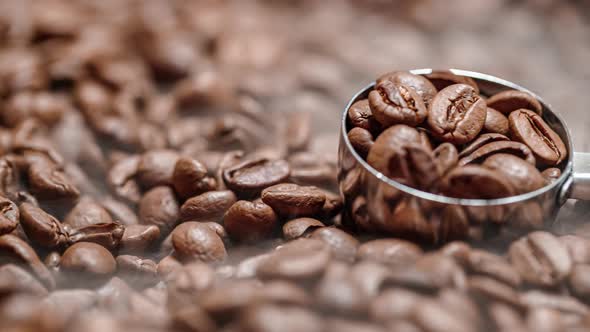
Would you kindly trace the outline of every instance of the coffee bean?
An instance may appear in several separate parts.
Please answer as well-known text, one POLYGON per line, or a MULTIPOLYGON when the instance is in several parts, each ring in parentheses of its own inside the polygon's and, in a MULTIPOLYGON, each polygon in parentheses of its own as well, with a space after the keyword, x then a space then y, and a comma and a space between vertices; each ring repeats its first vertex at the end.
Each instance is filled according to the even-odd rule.
POLYGON ((144 194, 139 203, 139 218, 141 223, 145 225, 154 225, 160 228, 161 233, 166 234, 176 225, 179 219, 179 207, 174 194, 171 188, 166 186, 158 186, 160 187, 155 187, 144 194))
POLYGON ((111 250, 118 248, 125 231, 125 227, 117 222, 107 222, 105 223, 99 223, 76 228, 68 232, 69 239, 71 243, 82 242, 90 242, 99 244, 104 247, 111 250))
POLYGON ((116 257, 117 267, 117 273, 125 280, 135 285, 140 287, 152 284, 157 280, 157 264, 153 261, 149 259, 143 259, 137 256, 125 255, 120 255, 116 257))
POLYGON ((486 118, 483 130, 484 132, 501 134, 503 135, 507 135, 509 131, 509 125, 508 118, 501 113, 494 109, 490 107, 487 108, 486 118))
POLYGON ((0 196, 0 235, 8 234, 15 230, 19 223, 20 215, 19 210, 15 203, 4 197, 0 196))
POLYGON ((220 221, 226 212, 237 200, 236 195, 231 191, 225 190, 223 191, 209 191, 189 199, 180 207, 180 217, 182 221, 194 220, 195 221, 220 221))
POLYGON ((291 152, 306 150, 309 145, 311 138, 312 113, 308 112, 296 112, 289 114, 285 136, 286 134, 287 148, 290 153, 291 152))
POLYGON ((113 221, 110 215, 100 204, 89 197, 82 197, 70 212, 66 216, 63 223, 75 229, 97 224, 112 223, 113 221))
POLYGON ((466 289, 466 277, 463 269, 459 266, 455 260, 448 256, 437 253, 429 253, 420 257, 416 262, 416 269, 426 273, 433 284, 439 288, 449 287, 457 289, 466 289))
POLYGON ((588 314, 589 310, 588 306, 571 296, 551 293, 540 290, 530 290, 521 294, 522 301, 529 309, 540 308, 548 308, 553 309, 565 314, 571 314, 584 317, 588 314))
POLYGON ((578 263, 585 264, 590 263, 590 242, 585 238, 579 236, 573 235, 565 235, 559 237, 558 240, 566 247, 571 258, 573 263, 577 264, 578 263))
POLYGON ((226 185, 232 190, 238 193, 239 196, 251 196, 255 195, 265 188, 284 181, 289 177, 290 171, 288 163, 283 160, 254 159, 248 160, 226 169, 223 172, 223 178, 226 185))
POLYGON ((426 107, 428 106, 438 91, 430 81, 422 76, 412 74, 408 72, 398 71, 396 72, 392 72, 381 75, 376 81, 377 85, 383 82, 390 81, 397 84, 402 85, 414 90, 423 100, 426 107))
POLYGON ((78 197, 80 193, 79 189, 75 186, 70 178, 61 170, 55 165, 50 162, 35 162, 29 167, 28 172, 29 189, 38 199, 61 199, 72 200, 78 197))
POLYGON ((268 332, 280 330, 287 332, 305 331, 316 332, 322 331, 322 324, 319 317, 305 309, 294 307, 284 307, 267 304, 255 305, 247 309, 240 317, 240 324, 245 331, 253 331, 268 332), (271 317, 283 317, 284 319, 279 321, 271 317))
POLYGON ((470 86, 474 88, 479 95, 479 88, 476 82, 472 78, 465 76, 456 75, 449 71, 441 70, 434 70, 429 74, 424 75, 435 87, 439 92, 450 85, 459 84, 465 84, 470 86))
POLYGON ((498 172, 481 166, 472 165, 456 168, 445 177, 446 185, 445 193, 452 197, 482 199, 489 199, 507 197, 514 195, 515 190, 510 182, 498 172))
POLYGON ((549 233, 545 232, 537 231, 512 243, 508 253, 511 263, 525 281, 535 285, 546 286, 554 286, 568 275, 572 268, 572 261, 567 249, 556 237, 549 233))
POLYGON ((175 165, 172 177, 172 182, 175 190, 181 199, 187 199, 207 191, 214 190, 216 185, 215 179, 207 176, 207 170, 203 164, 194 159, 186 157, 180 157, 177 161, 175 165))
POLYGON ((449 143, 443 143, 436 148, 433 152, 433 156, 438 167, 440 175, 444 175, 457 164, 458 160, 458 153, 457 148, 453 145, 449 143))
POLYGON ((343 207, 343 200, 340 194, 334 193, 330 191, 324 191, 326 198, 321 214, 324 219, 328 220, 333 218, 338 215, 341 211, 343 207))
POLYGON ((509 141, 508 137, 504 135, 495 133, 485 133, 480 135, 474 140, 465 147, 459 154, 459 159, 470 155, 477 150, 482 147, 489 143, 501 141, 509 141))
POLYGON ((322 280, 316 286, 314 292, 317 299, 317 304, 321 310, 342 315, 363 315, 367 310, 368 299, 360 286, 353 281, 348 275, 348 267, 343 263, 332 263, 328 267, 322 280))
POLYGON ((357 152, 361 157, 366 158, 374 142, 372 134, 367 130, 363 128, 358 127, 354 127, 349 131, 347 135, 350 142, 352 146, 357 152))
POLYGON ((510 113, 509 120, 511 137, 515 140, 526 144, 533 152, 538 162, 550 166, 554 166, 562 162, 566 158, 568 153, 567 148, 559 136, 543 119, 540 115, 532 111, 524 109, 520 109, 510 113))
POLYGON ((353 127, 358 127, 367 130, 371 132, 376 132, 381 125, 374 119, 373 114, 369 105, 368 99, 363 99, 352 104, 348 111, 348 119, 353 127))
POLYGON ((14 235, 9 234, 0 236, 0 262, 14 262, 26 265, 49 290, 55 288, 55 281, 51 273, 40 260, 33 248, 24 241, 14 235))
POLYGON ((433 153, 424 148, 421 144, 410 143, 398 149, 389 162, 389 168, 388 173, 390 178, 407 185, 424 190, 428 190, 441 176, 439 167, 433 153))
POLYGON ((308 232, 318 228, 324 227, 324 225, 321 221, 311 218, 306 218, 304 217, 291 220, 283 225, 282 229, 285 240, 292 240, 305 235, 308 232))
POLYGON ((512 287, 504 283, 488 277, 478 276, 474 276, 468 278, 468 288, 471 293, 482 296, 486 298, 501 302, 510 305, 519 309, 523 305, 520 294, 512 287))
POLYGON ((230 237, 237 241, 254 243, 270 237, 276 229, 277 223, 277 216, 271 207, 262 202, 256 201, 252 202, 246 201, 237 201, 228 209, 223 218, 224 225, 230 237))
POLYGON ((411 143, 420 142, 421 138, 419 132, 414 128, 404 125, 397 125, 389 128, 379 135, 371 148, 367 157, 367 162, 377 170, 385 174, 389 174, 389 162, 395 154, 396 152, 395 148, 411 143))
POLYGON ((46 296, 48 292, 47 290, 37 279, 24 269, 12 264, 4 264, 0 269, 0 292, 3 294, 19 293, 26 294, 30 294, 40 296, 46 296))
POLYGON ((304 153, 302 152, 294 154, 289 160, 290 168, 291 169, 290 178, 294 183, 301 185, 312 185, 327 188, 335 188, 337 183, 336 175, 337 171, 336 166, 334 163, 324 160, 321 156, 311 153, 304 153))
POLYGON ((184 222, 177 226, 172 232, 172 242, 175 252, 181 260, 186 261, 197 260, 205 262, 219 262, 225 259, 227 255, 224 243, 217 233, 210 228, 198 222, 184 222))
POLYGON ((582 299, 587 298, 590 294, 590 265, 584 264, 576 264, 572 269, 571 273, 568 280, 571 288, 574 294, 582 299))
POLYGON ((175 166, 178 159, 178 155, 175 151, 169 150, 153 150, 145 153, 140 157, 137 168, 137 173, 136 175, 139 182, 146 189, 161 185, 168 185, 172 184, 172 178, 175 166))
POLYGON ((433 100, 429 108, 428 124, 434 135, 445 141, 457 144, 462 144, 472 141, 479 133, 482 129, 486 118, 486 112, 485 101, 478 96, 476 91, 473 87, 463 84, 456 84, 448 87, 440 91, 433 100))
POLYGON ((411 242, 397 239, 379 239, 363 243, 358 249, 358 258, 361 260, 368 260, 394 266, 411 264, 417 261, 423 252, 418 246, 411 242))
POLYGON ((433 227, 428 221, 424 215, 421 208, 416 200, 412 199, 404 199, 397 204, 391 213, 390 217, 386 219, 384 224, 379 226, 384 230, 399 237, 420 242, 429 243, 434 243, 436 239, 433 227))
POLYGON ((423 300, 420 304, 415 307, 411 314, 412 320, 424 330, 428 332, 457 331, 472 331, 473 329, 468 322, 463 319, 460 314, 456 313, 432 300, 423 300))
POLYGON ((170 256, 166 256, 158 262, 157 270, 158 276, 163 279, 170 275, 172 273, 182 268, 182 263, 177 260, 174 256, 168 255, 170 256))
POLYGON ((418 306, 423 299, 423 296, 412 291, 401 288, 391 288, 384 291, 372 300, 369 309, 369 313, 372 319, 381 322, 386 322, 395 319, 399 319, 408 318, 411 314, 416 306, 418 306))
POLYGON ((412 87, 394 82, 388 78, 384 78, 377 83, 374 90, 369 93, 369 104, 373 115, 380 124, 387 127, 397 124, 405 124, 414 126, 423 122, 428 114, 428 111, 423 99, 412 87))
POLYGON ((550 183, 556 181, 561 175, 561 170, 557 168, 553 167, 550 167, 541 172, 542 176, 550 183))
POLYGON ((487 276, 503 282, 513 287, 518 287, 521 282, 520 276, 510 263, 502 257, 482 250, 472 250, 467 255, 466 260, 467 266, 471 273, 479 274, 487 276))
POLYGON ((40 208, 28 203, 24 203, 19 207, 21 218, 21 224, 28 238, 35 242, 37 244, 50 249, 63 247, 70 243, 70 237, 67 231, 57 219, 44 211, 40 208))
POLYGON ((518 157, 509 154, 497 153, 487 158, 482 165, 497 172, 502 175, 511 182, 516 193, 520 194, 530 192, 542 188, 545 184, 545 180, 539 171, 531 164, 518 157))
POLYGON ((102 246, 94 243, 83 242, 79 242, 66 249, 61 258, 60 263, 60 270, 69 275, 70 282, 74 278, 78 278, 79 282, 81 277, 103 281, 110 276, 116 271, 116 261, 110 252, 102 246))
POLYGON ((312 239, 317 239, 327 244, 332 253, 332 256, 337 259, 345 261, 354 262, 357 255, 357 249, 360 244, 358 240, 351 235, 335 227, 322 227, 311 232, 309 236, 312 239))
POLYGON ((320 213, 325 203, 326 197, 325 193, 316 187, 310 186, 300 186, 296 184, 282 183, 267 188, 263 190, 261 195, 262 201, 270 206, 281 216, 295 217, 310 216, 316 215, 320 213))
POLYGON ((527 109, 533 111, 538 114, 542 114, 542 106, 538 100, 527 92, 515 90, 506 90, 492 96, 486 101, 488 106, 504 114, 509 114, 513 111, 520 109, 527 109))
MULTIPOLYGON (((445 243, 450 241, 461 240, 467 238, 470 225, 468 216, 464 209, 458 205, 448 205, 443 208, 440 218, 440 225, 438 233, 440 243, 445 243)), ((435 218, 431 223, 438 222, 435 218)))
POLYGON ((137 216, 134 211, 130 209, 127 205, 110 197, 107 197, 100 202, 102 207, 116 220, 122 224, 127 226, 134 225, 139 223, 137 216))
POLYGON ((141 197, 141 194, 139 186, 135 178, 137 174, 138 167, 140 160, 140 156, 129 156, 117 161, 111 168, 108 173, 107 180, 114 194, 132 203, 138 203, 141 197))
POLYGON ((125 230, 120 241, 120 252, 125 253, 140 253, 155 244, 160 237, 160 231, 158 227, 154 225, 130 225, 125 227, 125 230))
POLYGON ((316 277, 322 273, 330 259, 331 253, 328 245, 317 239, 296 239, 279 248, 267 259, 260 265, 257 271, 258 276, 265 278, 292 279, 297 280, 308 279, 316 277))

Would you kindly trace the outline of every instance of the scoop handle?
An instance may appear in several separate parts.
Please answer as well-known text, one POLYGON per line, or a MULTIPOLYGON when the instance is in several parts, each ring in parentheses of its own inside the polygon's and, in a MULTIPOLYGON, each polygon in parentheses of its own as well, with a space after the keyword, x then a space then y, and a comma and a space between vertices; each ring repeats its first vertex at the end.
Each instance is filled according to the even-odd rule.
POLYGON ((570 194, 570 198, 586 200, 590 200, 590 153, 580 152, 574 152, 573 163, 573 181, 571 190, 570 194))

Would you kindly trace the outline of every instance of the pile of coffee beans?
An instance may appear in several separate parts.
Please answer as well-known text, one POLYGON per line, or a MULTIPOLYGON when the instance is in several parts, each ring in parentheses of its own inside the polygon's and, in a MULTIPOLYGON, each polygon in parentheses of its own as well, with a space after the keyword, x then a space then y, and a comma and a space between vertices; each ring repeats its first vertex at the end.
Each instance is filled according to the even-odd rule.
POLYGON ((423 76, 399 71, 384 74, 378 78, 367 99, 358 100, 348 108, 348 138, 354 148, 373 168, 394 180, 417 189, 456 198, 487 199, 501 198, 527 193, 541 188, 560 176, 568 151, 562 139, 542 117, 543 108, 540 102, 527 92, 512 90, 503 91, 488 97, 481 96, 477 83, 469 77, 455 75, 449 71, 436 71, 423 76))
MULTIPOLYGON (((448 14, 456 15, 460 26, 470 18, 494 17, 515 12, 524 36, 537 26, 514 4, 501 11, 492 11, 502 0, 476 0, 429 14, 441 2, 400 0, 393 20, 366 19, 362 7, 391 8, 378 1, 279 1, 39 0, 0 2, 0 332, 178 331, 183 332, 298 332, 365 331, 369 332, 582 331, 590 329, 590 232, 581 228, 566 236, 538 230, 504 245, 458 242, 429 247, 383 234, 358 234, 343 224, 343 201, 337 189, 337 156, 338 118, 344 102, 366 76, 394 63, 406 69, 418 62, 447 66, 437 62, 454 55, 484 61, 486 57, 457 50, 456 43, 445 43, 435 52, 423 32, 448 25, 448 14), (391 35, 403 42, 404 48, 385 48, 391 35), (402 22, 401 14, 411 18, 419 29, 402 22), (395 24, 395 35, 383 27, 395 24), (415 62, 415 53, 429 59, 415 62)), ((427 78, 434 87, 417 98, 412 75, 401 76, 400 98, 416 101, 399 111, 375 95, 380 114, 373 120, 359 116, 350 133, 360 154, 368 155, 376 135, 399 126, 395 121, 408 121, 396 136, 440 146, 403 145, 406 165, 434 172, 404 180, 425 186, 442 168, 446 174, 461 160, 489 143, 502 143, 468 161, 495 173, 500 162, 510 162, 527 171, 542 167, 543 182, 559 176, 561 164, 528 136, 526 120, 543 129, 535 114, 524 112, 513 135, 504 102, 518 97, 501 98, 486 117, 480 135, 465 143, 472 129, 451 134, 441 123, 437 132, 427 127, 431 103, 444 103, 444 87, 456 83, 475 85, 467 81, 447 82, 448 73, 427 78), (471 151, 457 148, 477 142, 471 151), (513 147, 520 142, 528 151, 513 147)), ((538 70, 539 58, 521 58, 521 45, 502 37, 486 45, 511 55, 529 71, 538 70)), ((579 30, 567 14, 556 22, 567 22, 567 37, 579 30)), ((561 50, 584 46, 564 38, 561 50)), ((531 104, 518 104, 536 113, 535 102, 524 96, 531 104)), ((542 62, 547 73, 552 73, 553 61, 542 62)), ((553 76, 546 84, 569 82, 553 76)), ((488 72, 506 73, 506 67, 498 68, 488 72)), ((584 95, 566 100, 583 102, 584 95)), ((367 100, 361 111, 372 109, 367 100)), ((357 213, 368 205, 356 204, 357 213)))

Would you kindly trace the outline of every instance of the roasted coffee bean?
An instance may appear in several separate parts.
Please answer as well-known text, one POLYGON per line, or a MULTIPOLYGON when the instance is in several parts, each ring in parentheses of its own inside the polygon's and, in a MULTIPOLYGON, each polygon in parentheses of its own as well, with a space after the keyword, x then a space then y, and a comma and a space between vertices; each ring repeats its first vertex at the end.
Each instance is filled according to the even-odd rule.
POLYGON ((49 249, 62 248, 71 242, 70 236, 62 224, 54 217, 44 211, 40 208, 28 203, 22 203, 19 208, 21 217, 21 224, 28 238, 32 240, 36 244, 49 249))
POLYGON ((15 203, 4 197, 0 196, 0 235, 8 234, 15 230, 19 223, 20 217, 19 209, 15 203))
POLYGON ((205 166, 197 160, 187 157, 180 157, 177 161, 175 165, 172 177, 172 182, 175 190, 181 199, 187 199, 191 197, 199 195, 207 191, 214 190, 216 186, 214 178, 207 176, 207 170, 205 166))
POLYGON ((4 263, 9 262, 23 264, 29 268, 45 286, 49 289, 55 288, 55 281, 51 273, 42 262, 32 247, 21 239, 16 236, 9 234, 0 236, 0 262, 4 263))
POLYGON ((590 295, 590 265, 584 264, 576 264, 572 269, 568 280, 571 289, 575 295, 583 299, 586 298, 590 295))
POLYGON ((490 107, 487 108, 486 118, 483 130, 484 132, 501 134, 506 136, 509 132, 509 125, 508 118, 504 115, 496 110, 490 107))
POLYGON ((310 144, 311 136, 312 113, 308 112, 294 112, 289 115, 287 121, 287 128, 285 133, 286 137, 288 151, 291 152, 306 150, 310 144))
POLYGON ((439 174, 444 175, 456 165, 458 161, 458 153, 457 149, 453 144, 449 143, 443 143, 433 150, 433 155, 439 169, 439 174))
POLYGON ((356 238, 340 229, 333 227, 322 227, 311 232, 309 236, 312 239, 316 239, 320 240, 329 246, 330 249, 334 258, 345 261, 354 262, 357 255, 357 249, 360 244, 356 238))
POLYGON ((310 186, 300 186, 296 184, 282 183, 267 188, 263 190, 261 195, 262 201, 272 207, 279 215, 287 217, 296 217, 311 216, 319 214, 322 210, 325 203, 326 197, 325 193, 316 187, 310 186))
POLYGON ((120 241, 120 252, 125 253, 140 253, 154 245, 160 237, 160 231, 158 227, 154 225, 129 225, 125 226, 125 230, 120 241))
POLYGON ((181 260, 186 261, 197 260, 205 262, 220 262, 224 260, 227 255, 224 243, 217 233, 209 227, 198 222, 184 222, 177 226, 172 232, 172 242, 176 254, 181 260))
POLYGON ((89 242, 96 243, 110 250, 118 248, 125 231, 125 227, 117 222, 107 222, 101 223, 93 224, 76 228, 68 232, 69 240, 71 243, 82 242, 89 242))
POLYGON ((28 172, 29 189, 37 198, 49 200, 52 199, 62 199, 71 200, 75 199, 79 196, 80 192, 69 177, 55 165, 50 162, 35 162, 29 167, 28 172))
POLYGON ((189 199, 180 207, 180 217, 182 221, 187 221, 191 220, 196 221, 220 221, 226 212, 237 200, 236 196, 232 191, 226 190, 221 191, 209 191, 189 199))
POLYGON ((16 293, 37 295, 38 296, 46 296, 48 292, 46 288, 32 275, 22 268, 12 264, 4 264, 0 269, 0 293, 5 294, 16 293))
POLYGON ((474 152, 480 148, 490 143, 500 141, 509 141, 508 137, 504 135, 495 133, 485 133, 480 135, 473 141, 462 150, 459 154, 459 158, 462 158, 472 154, 474 152))
POLYGON ((108 173, 107 180, 114 194, 132 203, 138 203, 141 197, 141 191, 135 177, 136 177, 140 158, 139 156, 129 156, 117 161, 111 168, 108 173))
POLYGON ((357 255, 359 260, 368 260, 394 266, 401 266, 414 263, 422 256, 423 252, 418 246, 411 242, 397 239, 379 239, 366 242, 359 246, 357 255))
POLYGON ((161 185, 172 185, 172 178, 176 163, 179 157, 175 151, 171 150, 152 150, 145 153, 140 157, 137 168, 137 178, 141 186, 147 189, 161 185))
POLYGON ((512 266, 509 262, 502 257, 486 251, 478 250, 472 250, 467 254, 466 261, 467 267, 471 273, 479 274, 487 276, 503 282, 513 287, 518 287, 521 282, 521 278, 519 274, 512 266))
POLYGON ((336 187, 337 183, 337 169, 335 164, 326 160, 322 156, 312 153, 301 152, 295 154, 289 159, 290 169, 291 169, 290 178, 294 183, 301 185, 312 185, 331 189, 336 187))
POLYGON ((107 197, 100 202, 100 204, 112 217, 115 220, 126 226, 135 225, 139 223, 137 216, 134 211, 129 208, 125 203, 116 200, 110 197, 107 197))
POLYGON ((75 278, 79 282, 83 282, 80 278, 96 279, 98 281, 104 281, 116 271, 116 261, 110 252, 102 246, 98 244, 85 242, 79 242, 66 249, 61 258, 60 263, 60 270, 69 276, 69 281, 72 282, 75 278))
POLYGON ((486 298, 501 302, 520 309, 523 305, 520 294, 511 286, 491 278, 480 276, 473 276, 468 278, 468 289, 471 293, 482 296, 486 298))
MULTIPOLYGON (((470 226, 469 219, 466 212, 461 206, 455 205, 446 205, 441 212, 440 225, 438 234, 440 243, 445 243, 450 241, 461 240, 467 238, 470 226)), ((436 218, 430 222, 433 223, 437 222, 436 218)))
POLYGON ((348 111, 348 119, 353 127, 358 127, 369 131, 373 133, 377 132, 381 126, 373 116, 369 103, 368 99, 363 99, 352 104, 348 111))
POLYGON ((89 197, 82 197, 70 212, 66 216, 64 219, 64 223, 70 227, 75 229, 97 224, 113 223, 113 220, 110 215, 100 204, 89 197))
POLYGON ((395 319, 409 318, 415 307, 419 305, 424 298, 423 296, 415 292, 401 288, 390 288, 382 292, 372 300, 369 309, 369 313, 371 318, 379 322, 386 322, 395 319))
POLYGON ((443 288, 448 287, 462 290, 466 288, 466 276, 463 270, 454 259, 444 254, 436 253, 428 253, 420 257, 417 261, 415 267, 418 271, 426 273, 429 277, 430 281, 437 287, 442 289, 443 288))
POLYGON ((486 115, 485 101, 479 96, 473 87, 463 84, 456 84, 448 87, 440 91, 435 97, 429 107, 428 125, 433 135, 445 141, 457 144, 463 144, 471 141, 477 136, 484 126, 486 115))
POLYGON ((462 158, 458 162, 459 166, 463 166, 469 164, 480 163, 490 156, 498 153, 511 154, 516 156, 524 160, 533 165, 535 165, 535 157, 532 151, 524 144, 518 142, 508 141, 500 141, 498 142, 493 142, 485 145, 476 150, 472 153, 462 158))
POLYGON ((389 172, 389 161, 392 159, 396 152, 396 148, 411 143, 420 142, 421 138, 419 132, 414 128, 404 125, 397 125, 389 128, 379 135, 371 148, 367 157, 367 162, 377 170, 387 175, 389 172))
POLYGON ((223 179, 226 185, 240 196, 253 196, 259 193, 263 189, 278 183, 284 182, 289 177, 290 171, 288 163, 283 160, 270 160, 262 158, 260 159, 254 159, 245 161, 224 170, 223 173, 223 179))
POLYGON ((524 109, 519 109, 510 113, 509 120, 511 137, 515 140, 524 143, 531 149, 539 163, 550 166, 554 166, 562 162, 566 158, 568 153, 567 148, 560 137, 543 119, 540 115, 532 111, 524 109))
POLYGON ((457 313, 433 300, 424 300, 414 308, 411 314, 412 320, 425 331, 429 332, 456 331, 473 331, 474 329, 468 321, 464 320, 461 314, 457 313))
POLYGON ((381 75, 376 81, 377 86, 380 82, 390 81, 397 84, 405 86, 414 90, 423 100, 426 107, 428 106, 438 91, 430 81, 422 76, 412 74, 408 72, 398 71, 396 72, 392 72, 381 75))
POLYGON ((377 83, 374 90, 369 93, 369 104, 373 115, 380 124, 387 127, 397 124, 405 124, 414 126, 422 123, 428 114, 428 110, 423 98, 410 86, 394 82, 389 77, 385 77, 381 81, 377 83))
POLYGON ((489 107, 507 115, 516 110, 521 109, 528 109, 540 115, 542 114, 542 106, 536 98, 527 92, 515 90, 506 90, 491 96, 486 102, 489 107))
POLYGON ((117 273, 125 280, 132 284, 140 287, 154 283, 157 279, 157 264, 153 261, 149 259, 143 259, 137 256, 125 255, 116 256, 117 268, 117 273))
POLYGON ((283 225, 282 229, 283 233, 284 240, 292 240, 299 237, 304 236, 308 232, 318 228, 324 227, 324 224, 320 221, 316 219, 303 217, 291 220, 283 225))
POLYGON ((567 248, 556 237, 549 233, 545 232, 537 231, 512 243, 508 253, 511 263, 525 281, 535 285, 546 286, 554 286, 566 277, 570 272, 572 268, 572 261, 567 248))
POLYGON ((509 154, 497 153, 487 158, 482 165, 497 172, 505 177, 511 183, 517 194, 527 193, 541 188, 546 184, 545 180, 539 171, 531 164, 518 157, 509 154))
POLYGON ((325 311, 342 315, 363 315, 367 310, 368 299, 362 288, 348 275, 348 266, 343 263, 331 263, 328 267, 323 278, 316 286, 314 292, 320 309, 325 311))
MULTIPOLYGON (((393 210, 390 217, 386 219, 385 223, 378 226, 382 229, 399 237, 426 243, 432 243, 436 242, 436 235, 432 225, 429 223, 417 201, 413 199, 407 199, 399 202, 393 210)), ((373 213, 370 209, 368 213, 373 213)))
POLYGON ((373 136, 369 131, 363 128, 358 127, 354 127, 349 131, 347 135, 350 142, 352 146, 355 150, 361 157, 366 158, 371 148, 374 143, 373 136))
POLYGON ((141 224, 148 225, 154 225, 160 228, 161 233, 166 234, 175 227, 179 219, 179 206, 173 191, 170 187, 164 186, 159 186, 152 189, 144 194, 139 203, 139 219, 141 224))
POLYGON ((296 239, 279 248, 274 252, 261 264, 257 270, 257 275, 263 278, 268 278, 289 279, 298 280, 314 278, 323 273, 331 257, 331 253, 328 245, 321 241, 316 239, 296 239))
POLYGON ((305 331, 316 332, 323 331, 323 325, 320 318, 315 314, 305 309, 296 307, 287 307, 268 304, 262 304, 258 305, 254 305, 245 310, 239 319, 240 323, 244 331, 252 331, 269 332, 281 330, 287 332, 305 331), (275 317, 283 317, 282 321, 275 319, 275 317))
POLYGON ((470 86, 474 88, 479 95, 479 88, 476 82, 472 78, 465 76, 455 75, 450 71, 438 70, 434 70, 429 74, 424 75, 435 87, 439 92, 450 85, 459 84, 465 84, 470 86))
POLYGON ((446 176, 445 180, 446 184, 445 193, 451 197, 481 199, 490 199, 506 197, 514 195, 516 191, 510 182, 500 173, 481 166, 473 165, 468 165, 453 170, 446 176))
POLYGON ((433 153, 429 151, 420 144, 410 143, 398 149, 389 162, 389 169, 388 173, 390 178, 402 183, 422 190, 429 190, 435 182, 441 177, 440 169, 433 153))
POLYGON ((237 241, 255 243, 261 240, 269 238, 275 231, 277 224, 277 216, 271 207, 263 202, 257 201, 252 202, 246 201, 237 201, 228 209, 223 218, 223 223, 228 234, 231 238, 237 241))
POLYGON ((561 170, 557 168, 553 167, 545 169, 542 173, 541 171, 541 173, 544 178, 550 183, 556 181, 561 175, 561 170))
POLYGON ((540 290, 530 290, 521 294, 521 298, 523 303, 530 308, 550 308, 558 311, 564 314, 571 314, 579 316, 585 316, 588 314, 589 310, 588 306, 571 296, 551 293, 540 290))

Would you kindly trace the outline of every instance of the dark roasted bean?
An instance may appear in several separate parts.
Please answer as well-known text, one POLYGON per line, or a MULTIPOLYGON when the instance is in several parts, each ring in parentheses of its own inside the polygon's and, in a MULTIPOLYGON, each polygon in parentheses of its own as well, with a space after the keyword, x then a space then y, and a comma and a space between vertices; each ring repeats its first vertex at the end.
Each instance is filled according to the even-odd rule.
POLYGON ((209 191, 189 199, 180 207, 180 217, 182 221, 194 220, 195 221, 220 221, 226 212, 237 200, 236 195, 231 191, 225 190, 223 191, 209 191))
POLYGON ((219 262, 224 260, 227 255, 224 243, 219 235, 211 228, 199 222, 184 222, 177 226, 172 232, 172 242, 175 252, 181 260, 186 261, 197 260, 205 262, 219 262))
POLYGON ((316 187, 310 186, 300 186, 296 184, 282 183, 267 188, 263 190, 261 195, 262 201, 272 207, 279 215, 287 217, 296 217, 311 216, 319 214, 322 210, 325 203, 326 197, 325 193, 316 187))
POLYGON ((269 238, 274 232, 277 225, 277 216, 271 207, 264 203, 259 201, 250 202, 248 201, 238 201, 231 206, 225 214, 223 218, 223 223, 228 234, 231 238, 237 241, 248 242, 254 243, 269 238))
POLYGON ((258 159, 248 160, 228 168, 223 171, 223 179, 226 185, 240 196, 253 196, 259 193, 265 188, 284 181, 289 177, 290 171, 288 163, 283 160, 270 160, 262 158, 258 159))
POLYGON ((538 114, 542 114, 542 106, 536 98, 528 93, 523 91, 513 90, 506 90, 491 96, 486 102, 488 106, 504 114, 509 114, 513 111, 520 109, 527 109, 535 112, 538 114))
POLYGON ((139 203, 139 220, 141 224, 150 225, 154 225, 160 228, 161 233, 166 234, 175 227, 179 219, 179 206, 173 191, 170 187, 164 186, 160 186, 152 189, 144 194, 139 203))

